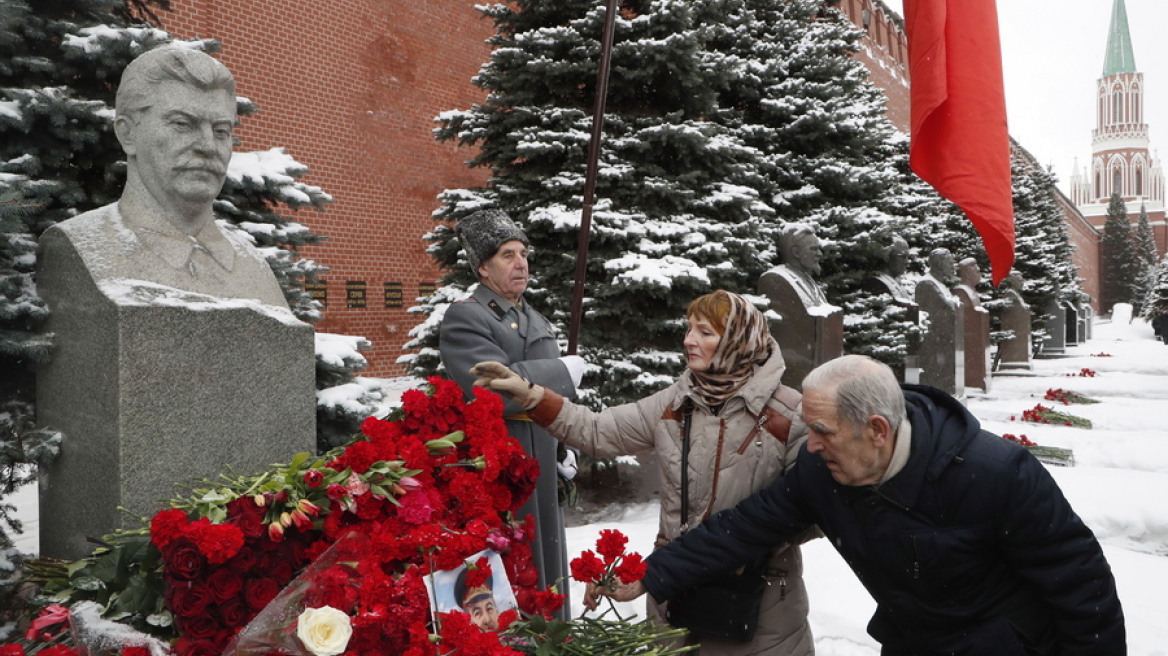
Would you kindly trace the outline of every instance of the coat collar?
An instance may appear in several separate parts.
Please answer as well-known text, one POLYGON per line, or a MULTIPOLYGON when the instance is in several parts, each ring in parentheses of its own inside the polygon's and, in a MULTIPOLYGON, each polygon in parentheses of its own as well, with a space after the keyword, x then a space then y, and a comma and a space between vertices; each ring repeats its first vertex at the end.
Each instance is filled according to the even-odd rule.
MULTIPOLYGON (((472 294, 472 298, 491 311, 498 321, 502 321, 506 315, 508 311, 514 309, 519 312, 515 305, 480 282, 472 294)), ((520 297, 525 309, 528 304, 520 297)))

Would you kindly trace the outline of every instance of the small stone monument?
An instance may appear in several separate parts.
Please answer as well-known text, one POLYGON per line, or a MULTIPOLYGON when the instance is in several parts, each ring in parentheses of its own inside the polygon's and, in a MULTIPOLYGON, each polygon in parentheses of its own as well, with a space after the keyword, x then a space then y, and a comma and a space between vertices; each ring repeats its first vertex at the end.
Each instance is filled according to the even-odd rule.
MULTIPOLYGON (((883 252, 886 259, 886 270, 866 278, 862 286, 864 291, 871 294, 887 294, 892 297, 893 303, 904 310, 904 320, 915 324, 919 323, 919 307, 913 297, 914 292, 905 288, 903 277, 907 270, 909 247, 907 243, 902 237, 894 236, 890 244, 883 252)), ((919 336, 909 334, 906 346, 906 354, 904 364, 893 368, 899 380, 911 383, 919 383, 919 336)))
POLYGON ((1045 327, 1047 336, 1043 343, 1040 357, 1060 357, 1065 354, 1066 340, 1065 310, 1060 302, 1052 299, 1046 306, 1043 312, 1047 319, 1045 327))
POLYGON ((271 269, 245 236, 216 225, 211 205, 223 185, 232 151, 236 100, 233 78, 224 66, 202 51, 165 47, 142 54, 125 69, 117 94, 114 130, 127 155, 127 183, 119 201, 48 228, 41 239, 37 285, 51 312, 47 330, 55 335, 51 360, 37 371, 37 420, 65 434, 60 458, 40 473, 41 555, 73 559, 92 553, 88 542, 121 527, 138 528, 137 521, 118 511, 119 506, 146 517, 165 506, 164 501, 184 492, 174 485, 217 476, 229 465, 246 474, 315 448, 314 331, 292 315, 271 269))
POLYGON ((982 305, 976 288, 982 277, 975 258, 965 258, 958 265, 958 276, 961 283, 950 290, 961 303, 964 329, 964 383, 967 388, 975 388, 989 392, 991 378, 990 319, 989 312, 982 305))
POLYGON ((949 286, 954 280, 953 257, 947 249, 935 249, 928 255, 929 273, 918 282, 915 289, 915 298, 927 320, 927 328, 922 337, 920 351, 921 383, 939 388, 956 397, 964 396, 965 377, 964 368, 964 329, 961 303, 949 290, 949 286))
POLYGON ((781 347, 786 366, 783 383, 800 390, 803 378, 818 365, 843 354, 843 309, 830 304, 814 277, 820 273, 821 242, 809 225, 798 223, 786 225, 779 236, 779 249, 783 263, 763 274, 759 282, 759 293, 770 298, 770 306, 782 319, 771 323, 771 330, 781 347))
POLYGON ((1084 320, 1084 332, 1087 340, 1091 340, 1093 337, 1093 333, 1094 313, 1093 308, 1090 304, 1090 297, 1085 297, 1082 302, 1082 308, 1084 320))
POLYGON ((1013 332, 1013 337, 1004 341, 999 344, 999 373, 1032 372, 1030 333, 1031 323, 1031 314, 1028 306, 1022 298, 1023 281, 1019 273, 1013 272, 1002 281, 1005 288, 1004 300, 1008 303, 1001 314, 1001 326, 1003 331, 1013 332))

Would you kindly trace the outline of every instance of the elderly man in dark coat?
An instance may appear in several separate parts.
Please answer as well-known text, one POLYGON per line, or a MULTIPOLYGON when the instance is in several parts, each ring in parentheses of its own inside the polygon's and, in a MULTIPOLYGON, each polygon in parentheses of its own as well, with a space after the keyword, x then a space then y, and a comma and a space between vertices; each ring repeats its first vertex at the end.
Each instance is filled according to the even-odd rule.
MULTIPOLYGON (((574 399, 583 368, 583 360, 576 356, 561 357, 552 325, 523 299, 529 276, 527 257, 529 239, 502 210, 481 210, 459 221, 456 228, 470 266, 479 275, 479 284, 470 297, 448 307, 440 327, 440 355, 447 374, 461 386, 470 399, 475 377, 469 371, 477 362, 500 361, 528 380, 574 399)), ((566 594, 568 570, 563 518, 558 503, 557 480, 557 441, 527 417, 522 407, 504 399, 507 429, 539 463, 540 473, 535 492, 517 516, 535 515, 538 536, 532 553, 539 575, 541 589, 564 580, 558 591, 566 594)), ((566 620, 570 615, 566 602, 560 615, 566 620)))
POLYGON ((653 553, 644 580, 607 593, 624 600, 648 590, 659 602, 670 599, 688 587, 724 574, 816 523, 878 603, 867 631, 882 644, 883 655, 1053 656, 1126 655, 1124 618, 1112 572, 1094 535, 1077 516, 1048 472, 1026 448, 988 433, 958 401, 938 389, 917 385, 899 386, 887 365, 853 354, 823 364, 804 378, 802 416, 810 435, 793 469, 783 478, 653 553))

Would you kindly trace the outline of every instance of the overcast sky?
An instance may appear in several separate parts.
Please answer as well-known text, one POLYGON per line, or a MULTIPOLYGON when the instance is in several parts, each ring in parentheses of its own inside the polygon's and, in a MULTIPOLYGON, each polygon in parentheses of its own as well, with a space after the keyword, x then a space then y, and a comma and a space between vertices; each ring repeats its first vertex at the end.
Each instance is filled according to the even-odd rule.
MULTIPOLYGON (((1091 155, 1091 133, 1095 119, 1095 85, 1102 72, 1113 0, 998 0, 1008 117, 1011 134, 1044 165, 1052 165, 1065 192, 1076 156, 1084 168, 1091 155)), ((1137 70, 1143 74, 1145 85, 1145 119, 1150 127, 1151 148, 1168 157, 1168 0, 1125 0, 1137 70)), ((902 0, 885 0, 886 4, 902 15, 902 0)))

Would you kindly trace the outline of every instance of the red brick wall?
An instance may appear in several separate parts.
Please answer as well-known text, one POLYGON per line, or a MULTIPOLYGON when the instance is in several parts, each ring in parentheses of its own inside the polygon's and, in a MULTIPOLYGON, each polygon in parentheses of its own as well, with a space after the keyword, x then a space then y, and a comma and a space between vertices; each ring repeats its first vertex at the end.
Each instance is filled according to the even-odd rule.
POLYGON ((839 0, 836 8, 867 34, 860 41, 861 50, 855 55, 868 69, 871 81, 884 92, 888 100, 887 111, 889 119, 898 129, 907 134, 910 130, 910 106, 907 39, 901 18, 891 11, 879 0, 839 0), (864 11, 868 11, 868 27, 864 26, 864 11))
POLYGON ((1077 209, 1065 195, 1058 193, 1057 200, 1067 219, 1068 233, 1074 249, 1072 261, 1077 270, 1077 275, 1082 278, 1081 289, 1092 297, 1091 304, 1097 314, 1101 311, 1099 303, 1100 295, 1099 273, 1100 253, 1099 245, 1101 234, 1077 209))
POLYGON ((464 163, 475 151, 437 143, 432 136, 433 120, 441 111, 468 108, 485 97, 470 81, 490 55, 485 41, 493 32, 492 24, 474 9, 477 0, 432 0, 412 3, 351 0, 281 0, 277 2, 200 0, 171 0, 174 12, 162 12, 163 27, 177 37, 217 38, 224 46, 217 57, 235 73, 238 93, 259 105, 260 113, 245 119, 237 132, 243 150, 265 150, 280 145, 311 170, 302 181, 321 187, 335 199, 324 214, 305 209, 291 216, 329 239, 319 246, 307 249, 303 254, 327 266, 327 308, 318 330, 363 336, 373 342, 366 375, 393 376, 403 373, 394 363, 418 317, 406 313, 417 295, 419 282, 434 282, 441 274, 425 251, 424 234, 431 230, 439 191, 484 183, 486 172, 469 170, 464 163), (346 281, 366 281, 367 308, 346 307, 346 281), (404 301, 400 309, 384 308, 384 282, 402 282, 404 301))

